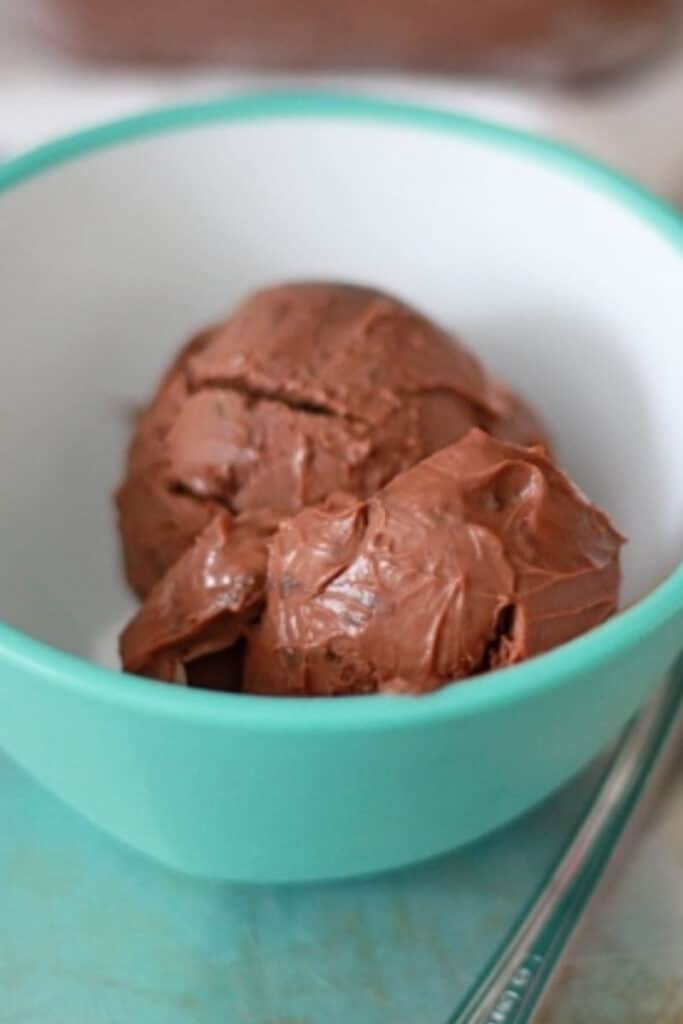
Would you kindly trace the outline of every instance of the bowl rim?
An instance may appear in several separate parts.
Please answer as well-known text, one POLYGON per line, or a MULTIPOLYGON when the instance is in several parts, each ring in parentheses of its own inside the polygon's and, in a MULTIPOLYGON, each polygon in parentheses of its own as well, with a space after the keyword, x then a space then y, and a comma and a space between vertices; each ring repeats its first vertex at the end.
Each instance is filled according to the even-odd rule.
MULTIPOLYGON (((316 698, 257 697, 172 686, 118 672, 58 649, 0 621, 0 659, 6 666, 37 675, 82 697, 157 715, 271 731, 330 730, 403 728, 504 707, 558 686, 640 645, 649 636, 683 613, 683 562, 665 580, 643 598, 602 625, 556 649, 521 664, 491 672, 419 697, 374 695, 323 700, 316 698)), ((673 208, 617 171, 557 141, 475 117, 419 105, 335 93, 286 91, 257 93, 165 107, 98 125, 51 141, 0 164, 0 203, 2 194, 51 169, 107 147, 215 123, 294 119, 330 119, 401 126, 441 134, 455 134, 498 148, 517 151, 533 161, 549 165, 622 206, 653 229, 683 255, 683 220, 673 208)))

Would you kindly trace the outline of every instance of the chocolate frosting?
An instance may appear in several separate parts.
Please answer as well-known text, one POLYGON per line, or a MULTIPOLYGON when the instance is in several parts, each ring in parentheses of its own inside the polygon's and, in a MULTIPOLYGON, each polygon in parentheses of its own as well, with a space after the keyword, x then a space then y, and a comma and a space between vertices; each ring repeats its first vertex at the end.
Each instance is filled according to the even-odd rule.
POLYGON ((447 333, 404 303, 370 289, 346 285, 308 283, 285 285, 258 292, 241 305, 231 318, 191 340, 165 375, 152 402, 141 417, 130 447, 125 478, 116 496, 127 578, 138 595, 144 598, 214 517, 226 510, 233 517, 264 510, 274 518, 293 514, 339 490, 365 499, 399 473, 478 426, 496 436, 521 443, 545 442, 542 429, 528 408, 487 374, 475 357, 447 333))
POLYGON ((233 688, 235 672, 234 659, 225 654, 239 641, 249 623, 262 611, 265 589, 268 557, 267 542, 275 526, 266 515, 256 515, 237 521, 223 510, 215 516, 152 589, 140 610, 122 633, 120 644, 123 664, 128 671, 170 682, 205 684, 215 678, 219 688, 233 688))
POLYGON ((282 522, 274 534, 272 518, 234 523, 226 513, 219 514, 156 587, 123 636, 122 653, 125 668, 166 679, 180 679, 200 659, 227 650, 239 640, 246 650, 242 687, 248 692, 287 695, 330 695, 375 692, 423 692, 496 666, 510 664, 552 648, 603 621, 615 611, 620 578, 619 555, 622 540, 605 515, 589 502, 539 448, 529 449, 496 439, 474 428, 463 439, 400 474, 369 499, 338 493, 282 522))
POLYGON ((423 692, 496 666, 508 665, 547 650, 602 622, 615 611, 620 578, 619 553, 622 540, 603 513, 590 504, 539 448, 531 450, 498 441, 475 428, 462 441, 441 451, 402 474, 369 500, 345 497, 306 510, 281 525, 270 550, 265 613, 250 635, 243 686, 252 693, 330 695, 373 692, 423 692))

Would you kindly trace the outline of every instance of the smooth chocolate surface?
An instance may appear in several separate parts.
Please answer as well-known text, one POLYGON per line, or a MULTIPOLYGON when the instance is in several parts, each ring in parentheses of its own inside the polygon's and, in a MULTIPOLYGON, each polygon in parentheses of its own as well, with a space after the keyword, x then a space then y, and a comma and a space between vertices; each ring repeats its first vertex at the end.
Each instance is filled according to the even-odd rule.
POLYGON ((120 645, 123 664, 128 671, 170 682, 203 685, 213 682, 217 688, 229 689, 236 685, 234 660, 228 653, 244 635, 248 626, 262 612, 267 575, 268 541, 275 527, 266 516, 256 516, 237 521, 224 511, 217 514, 152 589, 140 610, 122 633, 120 645))
POLYGON ((340 497, 304 511, 281 525, 271 545, 264 616, 250 633, 243 688, 254 693, 328 695, 374 692, 423 692, 496 666, 509 665, 552 648, 606 620, 616 609, 620 578, 619 555, 622 540, 610 523, 538 449, 527 449, 499 441, 475 428, 466 437, 401 474, 370 499, 340 497))

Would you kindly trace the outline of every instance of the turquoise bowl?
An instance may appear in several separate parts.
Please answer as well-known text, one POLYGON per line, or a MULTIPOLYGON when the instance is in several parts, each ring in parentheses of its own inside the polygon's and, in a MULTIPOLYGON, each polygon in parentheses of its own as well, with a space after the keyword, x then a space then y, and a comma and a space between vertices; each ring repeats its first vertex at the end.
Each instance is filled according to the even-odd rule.
POLYGON ((154 112, 60 140, 0 166, 0 379, 4 385, 0 430, 0 552, 0 745, 40 782, 110 834, 168 865, 194 875, 253 882, 291 882, 365 874, 416 862, 474 840, 532 807, 582 768, 634 714, 683 646, 683 468, 679 465, 683 434, 683 229, 674 211, 611 171, 551 142, 460 116, 370 100, 292 94, 255 96, 154 112), (269 281, 303 276, 361 279, 402 294, 459 331, 491 367, 528 395, 555 428, 561 460, 631 539, 624 557, 624 610, 605 625, 541 658, 456 685, 424 698, 268 699, 182 689, 117 673, 111 637, 132 606, 121 581, 110 503, 128 428, 121 409, 147 395, 160 368, 188 332, 227 310, 246 290, 269 281))

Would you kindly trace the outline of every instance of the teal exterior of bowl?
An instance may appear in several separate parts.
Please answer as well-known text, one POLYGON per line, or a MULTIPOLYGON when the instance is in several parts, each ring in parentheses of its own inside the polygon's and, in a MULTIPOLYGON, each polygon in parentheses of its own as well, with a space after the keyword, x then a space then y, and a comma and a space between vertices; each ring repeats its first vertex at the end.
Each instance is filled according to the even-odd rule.
POLYGON ((525 666, 424 698, 372 698, 274 708, 278 701, 181 690, 150 682, 113 677, 112 684, 101 686, 101 670, 76 666, 70 656, 40 650, 36 659, 8 649, 13 639, 0 630, 1 696, 0 744, 39 780, 103 829, 168 865, 194 875, 253 882, 303 881, 365 874, 422 860, 478 838, 525 811, 578 771, 606 744, 641 704, 680 648, 681 622, 679 617, 656 629, 642 643, 602 656, 573 672, 574 653, 569 644, 543 681, 544 658, 533 664, 540 686, 522 686, 525 666), (486 699, 489 682, 505 688, 500 699, 486 699))
MULTIPOLYGON (((38 780, 104 830, 165 864, 194 875, 250 882, 294 882, 366 874, 422 860, 478 838, 525 811, 578 771, 612 738, 647 697, 683 647, 683 569, 679 569, 646 598, 591 633, 531 662, 456 685, 422 698, 368 697, 329 701, 256 698, 190 690, 123 676, 52 648, 0 624, 0 745, 38 780)), ((0 191, 91 149, 213 120, 309 115, 405 121, 440 131, 475 133, 576 171, 631 206, 683 250, 683 229, 674 213, 635 186, 563 148, 505 129, 446 114, 366 101, 327 97, 265 96, 164 111, 104 127, 50 145, 0 168, 0 191)))

